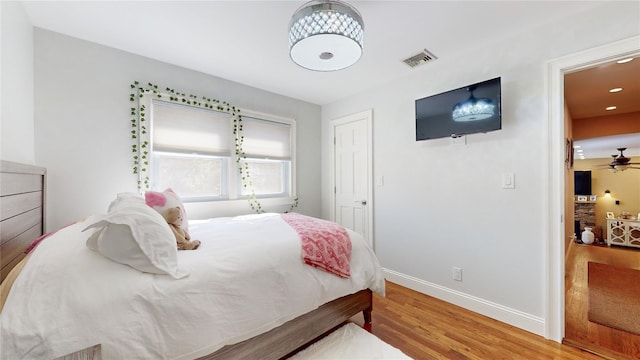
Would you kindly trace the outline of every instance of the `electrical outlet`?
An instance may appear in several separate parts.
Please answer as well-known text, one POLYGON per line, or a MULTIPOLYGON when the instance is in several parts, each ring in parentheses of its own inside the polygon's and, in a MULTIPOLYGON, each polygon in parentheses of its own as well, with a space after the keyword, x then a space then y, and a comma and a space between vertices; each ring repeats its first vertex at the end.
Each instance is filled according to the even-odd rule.
POLYGON ((453 267, 452 270, 452 279, 458 281, 462 281, 462 269, 457 267, 453 267))

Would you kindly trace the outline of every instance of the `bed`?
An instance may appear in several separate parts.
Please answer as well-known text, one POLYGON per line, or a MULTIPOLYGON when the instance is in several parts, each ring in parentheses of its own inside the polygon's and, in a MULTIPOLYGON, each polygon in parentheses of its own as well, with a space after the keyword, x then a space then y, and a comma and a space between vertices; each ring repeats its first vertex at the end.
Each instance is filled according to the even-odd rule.
POLYGON ((22 253, 44 230, 45 169, 2 161, 2 273, 4 294, 8 294, 0 315, 0 358, 50 359, 78 353, 97 354, 103 358, 232 359, 246 358, 277 359, 285 358, 360 312, 364 314, 366 325, 371 323, 372 291, 384 296, 384 279, 375 255, 358 234, 348 231, 353 245, 350 278, 343 278, 303 263, 297 250, 292 245, 291 234, 297 235, 278 213, 191 221, 188 226, 192 237, 203 241, 198 250, 178 252, 177 262, 190 274, 180 278, 146 273, 113 261, 85 246, 92 234, 87 228, 94 216, 77 221, 47 237, 23 260, 22 253), (39 206, 15 210, 8 197, 27 195, 39 206), (15 183, 26 183, 35 176, 35 190, 15 189, 15 183), (251 270, 237 272, 236 264, 251 270), (17 221, 16 216, 31 219, 17 221))

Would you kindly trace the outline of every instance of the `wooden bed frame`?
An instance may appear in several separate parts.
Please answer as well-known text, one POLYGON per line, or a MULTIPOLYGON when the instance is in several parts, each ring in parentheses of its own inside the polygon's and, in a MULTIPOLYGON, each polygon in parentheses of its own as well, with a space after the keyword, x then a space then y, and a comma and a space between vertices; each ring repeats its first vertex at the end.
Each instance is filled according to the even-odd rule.
MULTIPOLYGON (((0 235, 0 280, 4 280, 10 270, 24 258, 24 251, 34 239, 45 233, 46 168, 5 161, 0 161, 0 235)), ((367 289, 329 302, 280 326, 258 336, 236 344, 226 346, 211 354, 200 358, 202 360, 235 359, 252 359, 275 360, 285 358, 337 327, 359 312, 363 312, 365 328, 370 329, 372 305, 372 292, 367 289)), ((100 359, 100 345, 68 355, 63 359, 70 359, 82 356, 87 359, 100 359)))
POLYGON ((242 342, 233 345, 229 345, 209 355, 200 358, 197 360, 230 359, 250 359, 273 360, 282 359, 313 342, 324 334, 334 329, 362 310, 365 320, 366 327, 370 330, 372 303, 372 292, 367 289, 332 301, 321 306, 317 309, 303 315, 267 332, 242 342))
POLYGON ((24 250, 30 245, 31 241, 43 234, 45 227, 45 213, 44 208, 46 176, 46 168, 5 161, 0 161, 0 281, 4 279, 12 268, 24 258, 24 250))

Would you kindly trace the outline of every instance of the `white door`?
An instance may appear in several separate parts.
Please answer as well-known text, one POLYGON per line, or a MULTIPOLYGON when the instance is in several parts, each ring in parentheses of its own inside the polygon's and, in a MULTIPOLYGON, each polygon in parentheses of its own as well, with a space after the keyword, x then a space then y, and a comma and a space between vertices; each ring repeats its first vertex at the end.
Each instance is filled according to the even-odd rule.
POLYGON ((372 188, 371 184, 372 174, 372 159, 371 136, 372 110, 363 112, 332 121, 332 126, 334 138, 333 157, 334 188, 333 215, 334 221, 361 234, 369 244, 373 246, 371 217, 372 213, 372 188))

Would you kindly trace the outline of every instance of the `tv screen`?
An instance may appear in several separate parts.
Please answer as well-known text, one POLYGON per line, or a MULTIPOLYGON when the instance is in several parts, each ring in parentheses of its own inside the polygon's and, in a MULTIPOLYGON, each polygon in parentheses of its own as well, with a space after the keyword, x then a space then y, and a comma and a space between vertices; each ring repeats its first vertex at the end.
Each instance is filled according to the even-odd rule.
POLYGON ((456 137, 476 133, 483 133, 501 129, 501 77, 481 82, 443 93, 415 100, 416 132, 416 141, 449 137, 456 137))
POLYGON ((574 190, 575 195, 592 195, 591 188, 591 171, 574 171, 574 190))

